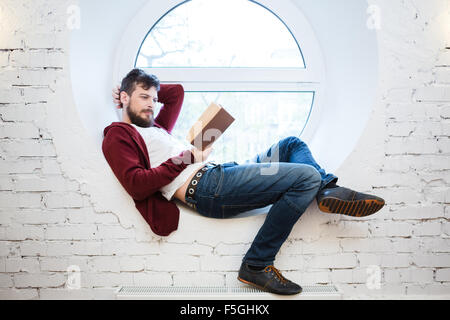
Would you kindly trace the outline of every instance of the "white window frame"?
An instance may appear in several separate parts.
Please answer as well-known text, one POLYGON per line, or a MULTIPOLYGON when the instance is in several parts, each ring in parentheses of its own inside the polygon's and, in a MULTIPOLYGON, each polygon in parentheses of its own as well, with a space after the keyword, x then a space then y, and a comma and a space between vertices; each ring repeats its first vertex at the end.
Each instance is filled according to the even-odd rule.
MULTIPOLYGON (((287 27, 300 46, 306 68, 149 68, 148 71, 158 76, 162 83, 181 83, 186 91, 254 91, 269 92, 303 91, 314 92, 313 104, 305 129, 299 128, 299 133, 304 141, 308 141, 312 139, 320 121, 322 110, 322 101, 326 101, 325 96, 325 67, 322 52, 313 30, 299 8, 289 0, 249 0, 262 6, 277 16, 287 27)), ((147 3, 130 22, 118 44, 113 71, 113 85, 120 83, 121 79, 133 68, 141 45, 148 33, 161 18, 176 7, 184 4, 187 0, 158 0, 147 3)), ((121 115, 118 110, 119 120, 121 115)))

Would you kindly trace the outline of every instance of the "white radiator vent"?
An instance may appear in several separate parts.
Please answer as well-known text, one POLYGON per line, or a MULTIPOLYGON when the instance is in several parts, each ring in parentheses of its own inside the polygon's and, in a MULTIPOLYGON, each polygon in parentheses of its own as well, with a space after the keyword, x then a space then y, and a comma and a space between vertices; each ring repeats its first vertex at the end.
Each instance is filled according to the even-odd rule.
POLYGON ((290 296, 284 296, 276 295, 248 286, 223 287, 213 286, 187 286, 183 287, 167 286, 164 287, 160 286, 124 286, 119 288, 116 293, 117 299, 147 299, 151 300, 170 299, 250 299, 248 300, 257 299, 340 299, 341 295, 338 291, 335 286, 306 285, 302 286, 303 290, 301 294, 290 296))

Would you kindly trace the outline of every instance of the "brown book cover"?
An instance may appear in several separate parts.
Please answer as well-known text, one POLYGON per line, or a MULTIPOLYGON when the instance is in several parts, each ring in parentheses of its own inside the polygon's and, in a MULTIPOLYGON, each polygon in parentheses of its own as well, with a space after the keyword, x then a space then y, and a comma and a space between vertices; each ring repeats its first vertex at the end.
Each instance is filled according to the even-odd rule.
POLYGON ((207 109, 203 113, 189 131, 187 137, 188 142, 202 151, 216 141, 223 133, 235 120, 223 107, 215 103, 211 103, 207 109))

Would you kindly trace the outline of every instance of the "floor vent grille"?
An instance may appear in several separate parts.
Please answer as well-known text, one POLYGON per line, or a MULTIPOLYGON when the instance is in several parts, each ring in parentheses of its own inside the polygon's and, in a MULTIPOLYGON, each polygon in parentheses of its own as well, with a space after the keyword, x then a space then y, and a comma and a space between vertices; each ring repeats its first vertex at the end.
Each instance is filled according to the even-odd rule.
POLYGON ((117 299, 147 299, 151 300, 170 299, 261 299, 337 299, 341 299, 341 295, 335 286, 323 285, 304 285, 302 293, 297 295, 289 296, 284 296, 276 295, 248 286, 221 287, 215 286, 124 286, 119 288, 116 292, 117 299))

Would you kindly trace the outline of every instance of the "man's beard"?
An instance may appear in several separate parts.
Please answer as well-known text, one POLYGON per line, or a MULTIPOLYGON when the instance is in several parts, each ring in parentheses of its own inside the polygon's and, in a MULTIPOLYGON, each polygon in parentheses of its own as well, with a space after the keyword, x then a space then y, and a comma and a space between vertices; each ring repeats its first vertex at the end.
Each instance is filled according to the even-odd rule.
POLYGON ((127 109, 127 114, 131 121, 131 122, 137 126, 145 128, 150 127, 154 125, 154 119, 153 114, 151 114, 148 120, 144 119, 134 112, 132 111, 130 105, 127 109))

